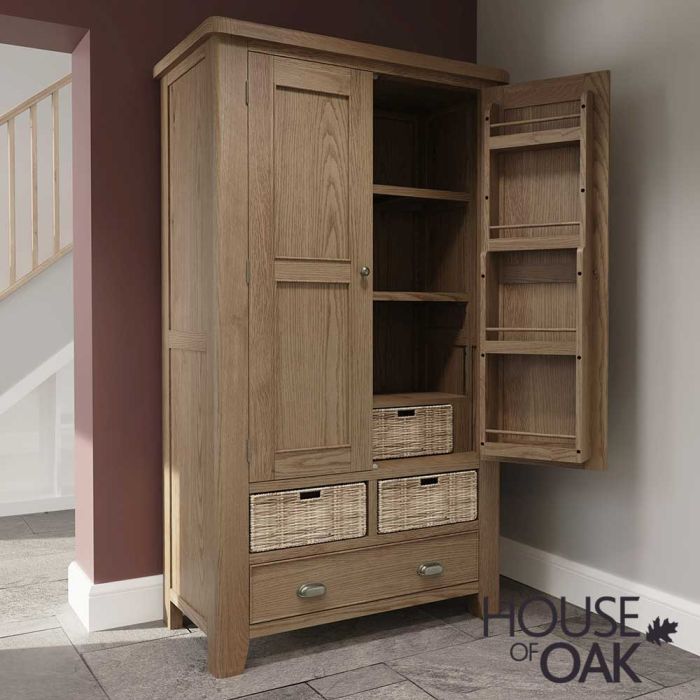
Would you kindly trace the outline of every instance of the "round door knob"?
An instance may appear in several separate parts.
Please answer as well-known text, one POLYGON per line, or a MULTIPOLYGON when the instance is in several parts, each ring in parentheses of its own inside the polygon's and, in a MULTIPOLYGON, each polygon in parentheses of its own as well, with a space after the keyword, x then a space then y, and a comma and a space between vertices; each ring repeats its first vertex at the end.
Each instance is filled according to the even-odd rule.
POLYGON ((367 278, 370 274, 370 268, 366 266, 362 266, 360 270, 361 277, 362 276, 367 278))

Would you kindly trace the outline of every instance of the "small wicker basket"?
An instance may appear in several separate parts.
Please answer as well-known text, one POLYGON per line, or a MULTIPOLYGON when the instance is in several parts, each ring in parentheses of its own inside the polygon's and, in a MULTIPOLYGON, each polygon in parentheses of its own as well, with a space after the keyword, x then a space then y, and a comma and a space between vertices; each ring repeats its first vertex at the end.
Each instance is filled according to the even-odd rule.
POLYGON ((384 480, 378 481, 378 533, 387 533, 475 520, 478 514, 477 483, 477 471, 466 471, 384 480))
POLYGON ((373 459, 386 459, 451 453, 453 449, 453 409, 451 404, 407 407, 373 409, 372 437, 373 459))
POLYGON ((356 538, 366 535, 367 527, 366 483, 356 483, 315 488, 254 494, 250 496, 250 552, 259 552, 331 541, 356 538))

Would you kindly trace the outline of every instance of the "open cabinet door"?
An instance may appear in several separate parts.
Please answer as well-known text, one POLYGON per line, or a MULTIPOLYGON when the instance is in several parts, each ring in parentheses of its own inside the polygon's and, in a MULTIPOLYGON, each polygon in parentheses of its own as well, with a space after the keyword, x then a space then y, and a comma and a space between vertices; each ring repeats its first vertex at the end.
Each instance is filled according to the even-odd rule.
POLYGON ((482 94, 481 222, 479 452, 484 460, 540 462, 605 470, 607 455, 608 274, 609 75, 608 71, 485 89, 482 94))

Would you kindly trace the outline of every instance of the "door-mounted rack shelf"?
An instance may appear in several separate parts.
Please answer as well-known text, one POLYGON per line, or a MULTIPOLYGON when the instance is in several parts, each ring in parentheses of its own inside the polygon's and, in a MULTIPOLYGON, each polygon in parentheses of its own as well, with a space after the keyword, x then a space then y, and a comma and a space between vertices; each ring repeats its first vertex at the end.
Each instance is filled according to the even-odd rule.
POLYGON ((502 135, 488 136, 487 147, 490 151, 519 150, 560 146, 578 143, 581 141, 581 127, 569 127, 502 135))
POLYGON ((486 457, 583 463, 589 456, 587 295, 591 277, 588 245, 592 184, 592 95, 586 90, 575 99, 529 104, 496 100, 486 104, 484 116, 484 194, 482 242, 481 295, 484 305, 480 318, 481 452, 486 457))
POLYGON ((569 342, 530 340, 487 340, 482 343, 482 351, 486 354, 543 355, 577 355, 576 341, 569 342))
POLYGON ((544 250, 567 249, 578 248, 580 244, 580 238, 576 235, 565 235, 559 236, 528 238, 511 238, 491 239, 486 242, 486 252, 513 251, 544 250))

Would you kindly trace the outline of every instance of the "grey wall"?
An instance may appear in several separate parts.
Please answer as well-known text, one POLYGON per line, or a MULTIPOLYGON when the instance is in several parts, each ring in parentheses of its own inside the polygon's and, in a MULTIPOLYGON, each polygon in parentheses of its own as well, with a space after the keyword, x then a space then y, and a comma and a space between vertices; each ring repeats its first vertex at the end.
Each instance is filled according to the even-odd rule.
POLYGON ((611 68, 612 74, 610 390, 610 444, 608 473, 508 465, 503 470, 502 532, 505 536, 561 556, 696 601, 700 601, 700 559, 697 555, 697 536, 700 526, 700 363, 698 356, 700 333, 700 93, 697 82, 700 71, 700 3, 694 0, 482 0, 478 6, 477 60, 511 70, 512 82, 611 68))

